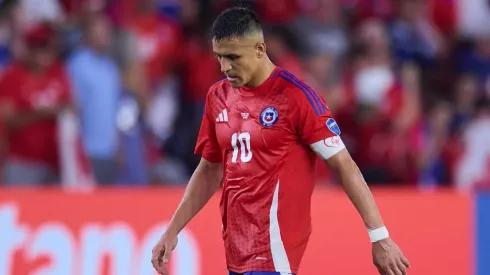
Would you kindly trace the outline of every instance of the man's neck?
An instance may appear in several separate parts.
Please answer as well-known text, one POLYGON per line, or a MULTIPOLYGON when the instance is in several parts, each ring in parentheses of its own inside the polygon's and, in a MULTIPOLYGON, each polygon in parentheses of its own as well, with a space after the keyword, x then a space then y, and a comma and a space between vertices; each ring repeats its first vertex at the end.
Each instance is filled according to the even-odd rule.
POLYGON ((254 88, 259 86, 265 82, 270 76, 273 72, 275 70, 276 66, 268 59, 265 63, 264 65, 260 65, 253 79, 248 83, 247 83, 246 87, 250 88, 254 88))

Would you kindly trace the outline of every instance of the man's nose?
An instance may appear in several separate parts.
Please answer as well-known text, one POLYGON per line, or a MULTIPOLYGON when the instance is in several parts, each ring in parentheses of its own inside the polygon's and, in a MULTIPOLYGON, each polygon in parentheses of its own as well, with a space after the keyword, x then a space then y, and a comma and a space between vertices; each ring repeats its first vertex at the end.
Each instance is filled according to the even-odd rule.
POLYGON ((227 73, 226 72, 231 70, 231 64, 226 58, 222 58, 220 61, 221 70, 223 73, 227 73))

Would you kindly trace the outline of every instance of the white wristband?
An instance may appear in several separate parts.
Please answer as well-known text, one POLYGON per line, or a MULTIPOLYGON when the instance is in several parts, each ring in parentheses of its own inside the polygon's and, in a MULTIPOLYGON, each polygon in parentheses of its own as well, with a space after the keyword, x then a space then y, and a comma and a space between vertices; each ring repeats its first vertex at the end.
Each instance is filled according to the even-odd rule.
POLYGON ((384 226, 373 230, 368 230, 369 238, 370 236, 371 243, 374 243, 387 238, 389 237, 389 233, 386 227, 384 226))

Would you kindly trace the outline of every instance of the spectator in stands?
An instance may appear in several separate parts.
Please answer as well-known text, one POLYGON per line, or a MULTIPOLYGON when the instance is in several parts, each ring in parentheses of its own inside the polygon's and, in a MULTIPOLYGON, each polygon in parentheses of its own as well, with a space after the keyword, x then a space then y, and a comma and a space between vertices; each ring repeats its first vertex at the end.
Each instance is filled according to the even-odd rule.
MULTIPOLYGON (((62 0, 0 0, 0 134, 0 162, 6 157, 6 176, 10 177, 22 165, 36 166, 23 176, 41 178, 22 180, 30 183, 44 182, 57 177, 54 153, 48 156, 29 139, 30 129, 38 129, 42 133, 35 140, 47 140, 48 125, 42 131, 33 125, 49 124, 57 110, 52 110, 50 119, 40 117, 21 128, 16 123, 18 111, 37 112, 46 99, 39 99, 40 103, 28 105, 18 92, 30 88, 30 96, 41 95, 56 66, 45 62, 54 47, 41 45, 39 38, 23 40, 23 30, 45 19, 57 24, 65 34, 62 56, 69 58, 69 75, 82 123, 83 144, 92 162, 98 181, 102 183, 124 182, 132 185, 148 182, 184 183, 200 158, 192 153, 201 118, 204 98, 210 85, 223 77, 211 50, 206 32, 216 13, 232 5, 245 5, 257 9, 265 25, 269 56, 279 65, 303 78, 324 97, 342 128, 343 139, 370 183, 419 182, 430 184, 455 178, 451 173, 460 153, 460 139, 468 141, 470 132, 485 134, 484 112, 476 112, 474 106, 479 97, 490 97, 490 48, 489 1, 443 0, 295 0, 279 2, 271 0, 189 0, 173 1, 139 0, 110 1, 62 0), (421 102, 436 98, 425 115, 421 117, 421 102), (45 71, 42 77, 34 81, 32 75, 39 71, 45 71), (87 18, 89 23, 82 34, 80 26, 87 18), (459 44, 458 38, 464 38, 466 43, 459 44), (352 44, 352 55, 346 55, 352 44), (107 19, 99 15, 93 13, 105 13, 107 19), (8 152, 2 142, 10 145, 8 152), (26 87, 15 83, 30 83, 26 87), (12 60, 22 60, 11 65, 12 60)), ((476 158, 469 144, 463 159, 485 162, 476 158)), ((473 168, 456 175, 456 179, 473 178, 473 168)), ((49 104, 56 109, 66 105, 64 97, 49 104)), ((51 76, 63 83, 61 68, 59 76, 51 76)), ((320 171, 321 175, 328 176, 327 171, 320 171)))
POLYGON ((454 134, 461 134, 465 128, 472 119, 474 115, 474 108, 476 103, 479 96, 479 92, 480 88, 478 80, 476 76, 469 74, 462 74, 459 78, 456 84, 454 100, 455 110, 451 123, 451 132, 454 134))
POLYGON ((350 14, 350 20, 351 24, 356 25, 359 23, 371 18, 376 18, 382 20, 383 22, 387 22, 392 19, 393 15, 395 1, 389 0, 345 0, 340 2, 342 2, 345 8, 350 14))
POLYGON ((142 0, 138 2, 138 12, 130 27, 134 40, 134 61, 140 64, 147 83, 148 92, 154 90, 155 86, 163 79, 172 74, 176 64, 179 60, 180 54, 180 46, 182 42, 182 34, 181 29, 178 23, 167 16, 159 14, 156 9, 156 1, 152 0, 142 0))
POLYGON ((3 6, 0 3, 0 74, 8 63, 11 61, 11 51, 10 46, 13 35, 13 31, 11 22, 9 19, 8 7, 3 6))
POLYGON ((426 120, 420 126, 417 141, 418 146, 413 150, 418 154, 419 176, 419 184, 423 186, 435 186, 448 183, 450 176, 449 172, 450 164, 444 157, 449 145, 450 124, 452 113, 452 107, 449 103, 437 99, 431 107, 426 120))
POLYGON ((439 53, 443 50, 443 46, 440 34, 432 22, 429 21, 430 16, 429 11, 429 2, 422 0, 398 0, 398 17, 394 22, 392 27, 393 49, 395 53, 396 59, 402 63, 407 62, 415 62, 421 65, 427 66, 431 66, 437 57, 439 53))
POLYGON ((300 59, 297 55, 293 50, 291 46, 294 41, 292 38, 293 36, 287 28, 281 27, 273 27, 269 29, 266 29, 265 38, 266 39, 268 55, 274 63, 301 78, 305 77, 304 69, 300 59))
POLYGON ((4 69, 12 60, 17 59, 17 60, 22 58, 27 54, 24 43, 24 37, 25 29, 22 18, 23 18, 22 7, 20 0, 5 0, 0 2, 0 25, 1 31, 0 62, 1 69, 4 69))
POLYGON ((204 111, 204 103, 210 86, 223 78, 219 63, 214 55, 205 30, 202 26, 196 26, 188 30, 188 35, 185 43, 182 66, 181 80, 182 84, 181 104, 183 112, 180 112, 176 122, 171 120, 174 124, 174 130, 171 137, 165 145, 165 158, 167 163, 171 159, 180 159, 185 165, 187 171, 192 171, 199 160, 194 154, 193 150, 204 111))
POLYGON ((389 38, 382 22, 377 20, 367 20, 360 25, 356 43, 357 53, 352 66, 352 71, 347 72, 346 103, 344 110, 356 112, 350 114, 352 121, 346 125, 357 125, 351 128, 345 127, 346 133, 355 139, 356 149, 352 151, 356 154, 357 160, 368 181, 381 183, 410 181, 416 180, 416 172, 410 152, 410 140, 408 134, 414 124, 417 114, 417 106, 418 81, 416 67, 407 67, 401 72, 394 70, 394 60, 391 54, 389 38))
POLYGON ((468 73, 477 76, 481 86, 485 88, 481 90, 482 93, 486 93, 490 98, 490 30, 488 33, 480 35, 476 39, 475 47, 471 51, 463 53, 460 62, 460 73, 468 73))
POLYGON ((111 37, 111 27, 107 19, 101 15, 96 15, 88 20, 85 30, 85 44, 70 57, 68 64, 70 79, 74 89, 74 95, 81 120, 82 136, 84 148, 91 162, 97 181, 102 184, 111 184, 115 183, 118 172, 119 142, 116 118, 120 96, 123 89, 119 70, 116 63, 110 55, 111 37))
POLYGON ((318 55, 330 55, 336 63, 348 49, 349 45, 341 10, 340 1, 334 0, 312 0, 302 2, 302 13, 294 24, 293 28, 294 32, 298 35, 297 39, 305 44, 300 48, 302 56, 307 56, 312 53, 318 55))
MULTIPOLYGON (((182 59, 183 44, 182 29, 177 20, 165 13, 170 10, 159 12, 157 0, 139 0, 136 5, 136 14, 129 27, 131 37, 127 52, 131 54, 128 69, 133 78, 140 80, 137 90, 140 90, 146 107, 144 117, 148 131, 146 135, 146 145, 148 153, 148 162, 151 167, 150 170, 154 171, 156 166, 162 161, 161 148, 164 142, 172 133, 173 123, 179 109, 179 103, 180 81, 177 77, 177 66, 182 59)), ((161 180, 159 176, 154 176, 154 180, 161 180)), ((158 174, 156 171, 153 175, 158 174)))
POLYGON ((326 98, 332 111, 336 111, 337 107, 343 99, 339 80, 342 76, 342 64, 346 53, 349 48, 349 42, 347 34, 347 24, 343 15, 340 1, 336 0, 312 0, 308 1, 298 1, 301 12, 292 26, 293 33, 296 33, 296 39, 297 49, 301 57, 305 60, 304 65, 305 71, 304 73, 306 81, 317 90, 320 94, 326 98))
POLYGON ((49 22, 52 24, 60 25, 65 18, 65 14, 62 5, 60 5, 59 0, 20 0, 22 4, 25 25, 27 26, 39 24, 39 22, 49 22))
POLYGON ((468 189, 480 185, 490 186, 490 116, 490 99, 483 98, 476 103, 475 118, 466 129, 463 136, 464 152, 458 165, 454 171, 455 173, 455 185, 460 188, 468 189))
POLYGON ((3 180, 4 184, 17 185, 21 184, 30 185, 57 183, 59 166, 58 160, 57 123, 56 117, 62 109, 70 105, 71 100, 68 80, 62 66, 57 60, 56 33, 48 24, 41 24, 28 31, 25 37, 25 43, 27 47, 27 55, 21 61, 15 62, 6 69, 0 81, 0 107, 2 111, 2 118, 6 133, 8 150, 4 170, 3 180))
POLYGON ((266 24, 275 25, 287 25, 294 21, 298 15, 300 11, 299 6, 299 1, 285 1, 278 5, 277 2, 268 0, 255 0, 255 7, 257 10, 262 22, 266 24))

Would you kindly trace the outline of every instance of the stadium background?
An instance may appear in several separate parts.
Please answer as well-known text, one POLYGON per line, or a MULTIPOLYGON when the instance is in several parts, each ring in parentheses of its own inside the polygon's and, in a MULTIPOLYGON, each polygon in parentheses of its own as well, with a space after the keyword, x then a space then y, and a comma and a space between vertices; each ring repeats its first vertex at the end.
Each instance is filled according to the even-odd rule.
MULTIPOLYGON (((66 68, 71 92, 80 115, 82 151, 99 175, 117 171, 117 176, 110 181, 84 181, 64 176, 48 185, 28 183, 0 186, 0 275, 47 274, 53 275, 78 274, 154 274, 150 262, 150 250, 179 202, 186 182, 198 159, 192 152, 202 113, 203 99, 209 86, 223 77, 210 49, 206 34, 216 14, 233 3, 228 0, 2 0, 0 16, 0 64, 2 75, 18 60, 25 60, 37 42, 50 41, 66 68), (111 38, 110 55, 77 62, 77 54, 92 51, 83 38, 91 35, 101 41, 111 38), (119 90, 106 84, 108 71, 119 77, 112 78, 119 90), (99 60, 118 65, 101 70, 99 60), (104 102, 115 108, 98 108, 96 102, 104 102), (99 26, 98 32, 84 26, 99 26), (101 118, 109 118, 110 126, 101 118)), ((343 132, 342 136, 373 190, 384 218, 393 236, 414 264, 409 274, 490 275, 490 199, 490 131, 490 2, 485 0, 257 0, 241 2, 258 10, 266 29, 268 51, 273 61, 303 78, 325 97, 343 132)), ((318 164, 318 186, 313 199, 313 233, 301 274, 374 274, 368 240, 360 219, 324 165, 318 164)), ((181 235, 171 266, 173 275, 225 274, 217 195, 181 235)), ((1 157, 3 170, 9 165, 11 144, 8 127, 1 127, 1 157)), ((19 94, 20 87, 0 85, 0 102, 6 93, 19 94)), ((1 120, 9 110, 6 104, 0 104, 1 120)), ((37 141, 34 137, 21 146, 31 148, 37 141)), ((61 173, 70 168, 63 162, 61 173)))

